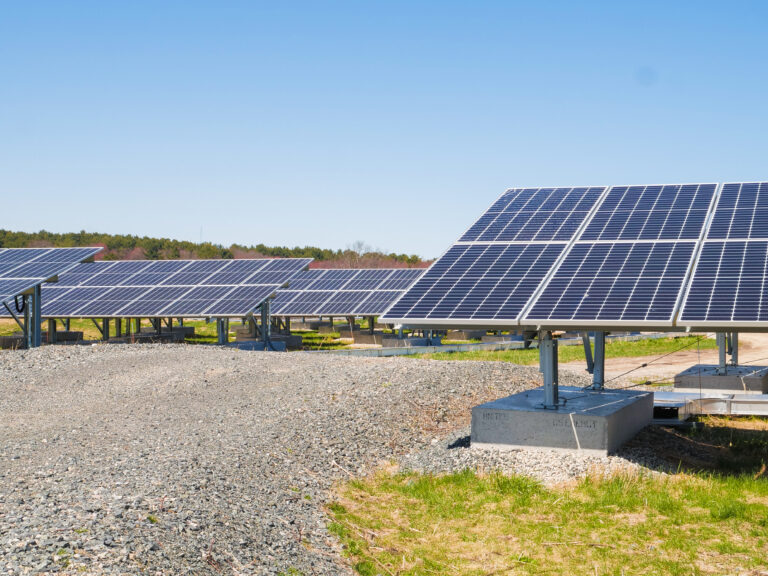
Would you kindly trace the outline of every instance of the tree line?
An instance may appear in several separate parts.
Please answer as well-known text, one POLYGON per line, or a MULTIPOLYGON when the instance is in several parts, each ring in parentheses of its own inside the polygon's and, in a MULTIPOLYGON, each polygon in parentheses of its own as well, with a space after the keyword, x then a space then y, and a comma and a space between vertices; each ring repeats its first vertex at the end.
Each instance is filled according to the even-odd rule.
POLYGON ((428 264, 416 255, 385 253, 373 249, 361 242, 356 242, 346 249, 333 250, 310 246, 292 248, 283 246, 271 247, 260 243, 252 246, 236 244, 226 247, 208 242, 199 243, 154 237, 85 232, 54 233, 43 230, 31 233, 0 229, 0 248, 101 246, 103 250, 96 258, 100 260, 176 259, 250 258, 275 257, 314 258, 316 267, 420 267, 428 264))

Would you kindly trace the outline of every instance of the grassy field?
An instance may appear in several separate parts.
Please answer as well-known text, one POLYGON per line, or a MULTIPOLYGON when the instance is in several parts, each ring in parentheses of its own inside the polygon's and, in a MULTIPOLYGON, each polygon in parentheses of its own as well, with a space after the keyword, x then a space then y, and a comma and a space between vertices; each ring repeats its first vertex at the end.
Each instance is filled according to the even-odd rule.
POLYGON ((768 426, 761 422, 756 430, 745 430, 725 420, 709 422, 705 429, 665 439, 671 451, 690 455, 679 462, 681 473, 669 476, 627 474, 604 478, 594 476, 574 484, 548 488, 528 478, 503 476, 497 473, 481 476, 469 471, 443 476, 380 473, 367 479, 352 481, 338 487, 336 501, 329 506, 330 528, 342 540, 348 557, 359 574, 420 575, 446 574, 465 575, 545 574, 604 575, 665 574, 676 575, 738 574, 764 575, 768 569, 768 480, 765 476, 765 463, 768 459, 768 426), (691 465, 690 449, 704 445, 703 455, 691 465))
MULTIPOLYGON (((681 349, 696 350, 698 336, 687 336, 678 338, 662 338, 633 341, 609 340, 606 344, 606 357, 610 358, 663 355, 681 349)), ((442 352, 409 356, 434 360, 462 361, 466 360, 483 361, 501 361, 524 365, 533 365, 539 363, 538 349, 520 349, 518 350, 454 352, 442 352)), ((584 360, 584 348, 580 345, 558 347, 558 356, 559 362, 579 361, 584 360)), ((717 347, 715 340, 708 338, 701 338, 698 344, 699 349, 713 349, 717 347)))

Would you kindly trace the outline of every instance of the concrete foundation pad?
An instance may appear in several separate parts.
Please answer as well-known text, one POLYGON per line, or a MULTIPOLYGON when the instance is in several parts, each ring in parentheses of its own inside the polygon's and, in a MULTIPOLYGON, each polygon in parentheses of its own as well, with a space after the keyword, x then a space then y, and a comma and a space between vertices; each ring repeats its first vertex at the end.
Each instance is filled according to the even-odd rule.
POLYGON ((478 340, 486 335, 486 330, 449 330, 446 335, 446 340, 478 340))
POLYGON ((523 340, 522 336, 516 335, 485 335, 480 339, 484 343, 495 343, 517 341, 521 341, 523 340))
POLYGON ((651 423, 653 416, 653 392, 626 390, 587 391, 576 387, 559 387, 560 407, 556 410, 543 408, 544 389, 541 387, 477 406, 472 409, 471 442, 472 447, 489 447, 501 449, 542 449, 573 450, 602 455, 614 452, 643 428, 651 423))
MULTIPOLYGON (((372 334, 366 331, 364 332, 355 332, 353 337, 356 344, 382 345, 383 339, 385 335, 380 332, 375 332, 372 334)), ((392 337, 388 335, 387 337, 392 337)))
POLYGON ((382 339, 382 347, 387 348, 391 348, 431 346, 439 346, 443 344, 440 338, 405 338, 399 339, 389 335, 382 339))
POLYGON ((705 389, 710 390, 765 394, 768 393, 768 366, 726 366, 726 374, 718 374, 718 366, 701 364, 694 366, 675 376, 674 389, 691 390, 705 389))
MULTIPOLYGON (((265 346, 263 341, 250 341, 244 342, 235 342, 227 344, 226 346, 242 350, 253 351, 265 351, 265 346)), ((285 342, 276 341, 272 340, 270 351, 285 352, 287 348, 285 342)))

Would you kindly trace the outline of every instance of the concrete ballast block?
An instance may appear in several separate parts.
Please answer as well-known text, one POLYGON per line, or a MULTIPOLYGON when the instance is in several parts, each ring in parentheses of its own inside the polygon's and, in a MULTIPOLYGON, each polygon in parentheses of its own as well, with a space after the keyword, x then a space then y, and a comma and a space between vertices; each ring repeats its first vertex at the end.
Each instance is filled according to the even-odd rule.
POLYGON ((602 455, 613 452, 651 422, 653 417, 653 392, 622 390, 588 391, 574 387, 559 387, 561 405, 557 410, 543 408, 545 390, 541 387, 477 406, 472 409, 471 442, 472 447, 492 447, 502 449, 532 448, 582 451, 602 455))

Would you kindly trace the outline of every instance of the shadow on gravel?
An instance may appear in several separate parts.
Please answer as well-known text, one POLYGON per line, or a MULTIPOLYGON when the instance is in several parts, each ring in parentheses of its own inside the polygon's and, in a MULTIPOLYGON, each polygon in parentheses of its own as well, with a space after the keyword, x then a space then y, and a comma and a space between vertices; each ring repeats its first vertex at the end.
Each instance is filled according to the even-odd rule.
POLYGON ((470 447, 470 437, 471 436, 467 435, 462 437, 455 440, 446 447, 450 450, 451 449, 468 448, 470 447))

